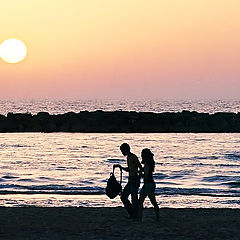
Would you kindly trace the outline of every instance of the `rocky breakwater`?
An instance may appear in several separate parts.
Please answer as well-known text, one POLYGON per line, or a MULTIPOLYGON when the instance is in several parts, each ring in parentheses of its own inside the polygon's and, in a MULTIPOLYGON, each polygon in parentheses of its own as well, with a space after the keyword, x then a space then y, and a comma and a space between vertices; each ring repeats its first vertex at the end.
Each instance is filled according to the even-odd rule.
POLYGON ((240 132, 240 113, 227 113, 221 112, 213 114, 185 111, 174 113, 164 113, 116 111, 112 112, 96 111, 94 112, 82 111, 78 113, 70 112, 64 114, 52 115, 46 112, 40 112, 35 115, 28 113, 8 113, 7 116, 0 115, 0 132, 80 132, 123 133, 159 133, 180 132, 178 133, 191 132, 198 133, 202 132, 206 133, 235 132, 240 132))

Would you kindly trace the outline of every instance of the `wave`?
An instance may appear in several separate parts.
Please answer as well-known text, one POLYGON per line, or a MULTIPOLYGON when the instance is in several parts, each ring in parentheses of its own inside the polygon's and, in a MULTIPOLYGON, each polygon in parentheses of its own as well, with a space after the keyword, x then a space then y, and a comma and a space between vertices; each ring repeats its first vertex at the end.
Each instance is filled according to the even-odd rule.
MULTIPOLYGON (((195 166, 204 167, 224 167, 235 168, 239 168, 240 166, 239 164, 235 164, 221 163, 218 164, 214 163, 206 163, 198 162, 196 163, 184 163, 180 165, 183 167, 191 167, 195 166)), ((157 163, 157 165, 174 166, 172 167, 176 166, 172 163, 157 163)))
POLYGON ((110 163, 121 163, 126 161, 122 159, 121 159, 108 159, 106 160, 110 163))
MULTIPOLYGON (((43 185, 29 186, 25 186, 14 184, 2 184, 0 187, 0 195, 15 194, 45 194, 50 195, 54 194, 65 195, 105 195, 105 188, 96 186, 97 187, 72 187, 61 185, 43 185)), ((240 197, 240 190, 232 190, 230 191, 222 189, 198 188, 188 188, 166 187, 162 187, 160 188, 156 188, 156 195, 187 195, 191 196, 196 195, 201 196, 224 197, 240 197)))
POLYGON ((188 159, 191 160, 216 160, 220 158, 217 156, 195 156, 191 158, 188 159))
POLYGON ((227 153, 223 156, 227 159, 230 160, 240 160, 240 153, 239 152, 236 152, 232 153, 227 153))
POLYGON ((199 142, 205 141, 209 141, 209 139, 203 138, 197 138, 193 140, 199 142))
POLYGON ((202 181, 211 182, 219 182, 226 181, 230 182, 235 181, 240 182, 240 176, 226 176, 220 175, 216 175, 214 176, 206 177, 202 178, 202 181))
POLYGON ((224 204, 238 204, 239 205, 240 204, 240 200, 232 199, 234 200, 230 199, 232 200, 228 200, 221 202, 224 204))
POLYGON ((158 173, 154 174, 154 179, 166 179, 170 177, 166 174, 161 173, 158 173))
POLYGON ((86 190, 93 191, 97 190, 98 191, 104 189, 100 187, 86 187, 82 186, 76 187, 71 187, 63 185, 35 185, 29 186, 14 184, 0 184, 0 189, 9 189, 7 188, 15 189, 38 190, 65 190, 69 191, 76 190, 86 190))
POLYGON ((4 149, 5 148, 27 148, 32 147, 30 145, 16 144, 10 145, 4 144, 0 144, 0 148, 4 149))
POLYGON ((164 174, 162 173, 158 173, 154 174, 154 179, 158 180, 165 179, 172 179, 185 178, 185 177, 193 174, 195 172, 192 170, 184 170, 180 171, 173 171, 171 175, 164 174))
POLYGON ((51 190, 53 191, 35 190, 37 191, 29 190, 24 191, 18 190, 20 191, 14 190, 0 190, 0 195, 9 195, 22 194, 26 195, 41 194, 54 195, 52 194, 59 195, 101 195, 105 194, 105 191, 70 191, 59 191, 61 190, 55 191, 51 190))
POLYGON ((176 188, 164 187, 162 188, 157 188, 156 191, 156 195, 196 195, 205 196, 224 197, 240 197, 240 191, 234 190, 236 191, 230 191, 221 189, 215 190, 217 189, 201 188, 176 188))
POLYGON ((23 179, 19 179, 16 181, 21 182, 37 182, 37 181, 33 179, 21 178, 23 179))
POLYGON ((227 185, 232 188, 240 188, 240 181, 235 181, 237 182, 230 182, 222 183, 222 185, 227 185))
POLYGON ((20 177, 15 176, 5 175, 4 177, 3 175, 1 179, 16 179, 20 177))

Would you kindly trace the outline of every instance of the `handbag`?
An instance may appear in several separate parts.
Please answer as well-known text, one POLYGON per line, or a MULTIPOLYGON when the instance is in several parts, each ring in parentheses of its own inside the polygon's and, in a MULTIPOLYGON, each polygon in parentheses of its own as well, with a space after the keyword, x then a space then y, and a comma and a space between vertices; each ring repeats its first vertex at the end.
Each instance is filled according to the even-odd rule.
POLYGON ((122 181, 122 171, 120 168, 120 182, 118 182, 114 174, 115 167, 114 169, 113 167, 113 171, 110 175, 110 178, 108 179, 106 188, 105 191, 106 189, 106 194, 110 199, 114 199, 116 196, 120 194, 122 190, 122 185, 121 187, 122 181))

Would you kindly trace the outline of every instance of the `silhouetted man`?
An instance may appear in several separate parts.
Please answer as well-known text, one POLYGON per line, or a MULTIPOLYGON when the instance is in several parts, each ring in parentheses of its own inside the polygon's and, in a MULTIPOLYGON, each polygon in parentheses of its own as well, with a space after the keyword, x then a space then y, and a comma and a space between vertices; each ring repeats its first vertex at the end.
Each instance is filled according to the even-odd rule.
POLYGON ((139 171, 142 171, 142 167, 139 161, 137 156, 130 151, 130 147, 127 143, 123 143, 120 147, 120 149, 123 155, 128 157, 127 158, 127 167, 122 167, 122 166, 118 164, 113 167, 118 167, 123 170, 128 172, 129 174, 128 182, 124 188, 121 194, 121 200, 129 214, 129 217, 133 219, 133 220, 137 220, 138 218, 138 190, 140 183, 139 171), (131 193, 132 204, 128 199, 128 198, 131 193))

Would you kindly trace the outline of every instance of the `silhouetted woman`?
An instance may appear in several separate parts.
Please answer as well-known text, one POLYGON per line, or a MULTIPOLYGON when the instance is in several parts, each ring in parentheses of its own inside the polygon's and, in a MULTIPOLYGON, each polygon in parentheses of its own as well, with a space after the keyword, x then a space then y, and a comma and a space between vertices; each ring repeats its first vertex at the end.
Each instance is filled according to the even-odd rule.
POLYGON ((142 218, 143 204, 146 197, 148 196, 151 202, 154 207, 156 218, 157 222, 159 219, 159 209, 158 205, 156 201, 155 192, 155 188, 156 186, 153 178, 153 174, 155 166, 155 162, 153 156, 155 155, 147 148, 146 148, 142 150, 141 154, 142 160, 143 165, 144 163, 143 174, 144 180, 144 184, 140 192, 139 203, 139 215, 140 221, 142 218))

